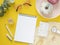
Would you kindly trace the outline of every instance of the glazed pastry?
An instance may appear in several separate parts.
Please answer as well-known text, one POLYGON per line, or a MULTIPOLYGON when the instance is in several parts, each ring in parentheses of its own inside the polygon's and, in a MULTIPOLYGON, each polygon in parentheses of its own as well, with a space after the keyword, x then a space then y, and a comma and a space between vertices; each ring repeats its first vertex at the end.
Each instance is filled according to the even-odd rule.
POLYGON ((43 2, 42 4, 41 2, 40 9, 41 13, 45 15, 50 15, 48 14, 52 13, 53 9, 53 5, 48 2, 43 2))
POLYGON ((59 0, 48 0, 49 3, 54 4, 58 3, 59 0))
POLYGON ((56 31, 57 33, 57 31, 56 27, 52 27, 51 31, 55 33, 56 31))

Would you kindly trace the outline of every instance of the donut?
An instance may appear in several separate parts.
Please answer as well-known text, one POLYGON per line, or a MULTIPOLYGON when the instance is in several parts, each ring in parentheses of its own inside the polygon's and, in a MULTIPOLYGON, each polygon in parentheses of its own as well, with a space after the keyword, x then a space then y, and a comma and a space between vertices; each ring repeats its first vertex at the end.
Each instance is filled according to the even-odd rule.
POLYGON ((53 5, 58 3, 59 0, 46 0, 50 3, 53 4, 53 5))
POLYGON ((42 2, 40 6, 40 12, 46 15, 50 14, 51 12, 52 14, 53 9, 53 5, 48 2, 42 2))

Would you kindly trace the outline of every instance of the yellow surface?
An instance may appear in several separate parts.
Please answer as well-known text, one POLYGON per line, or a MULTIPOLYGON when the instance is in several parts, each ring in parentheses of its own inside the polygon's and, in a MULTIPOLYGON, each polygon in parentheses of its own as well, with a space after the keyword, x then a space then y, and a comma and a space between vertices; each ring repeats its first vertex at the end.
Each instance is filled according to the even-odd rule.
MULTIPOLYGON (((38 26, 40 21, 51 22, 55 22, 53 21, 58 22, 60 22, 60 16, 56 18, 52 19, 47 19, 40 16, 37 12, 35 6, 35 1, 37 0, 31 0, 32 7, 31 5, 31 7, 27 6, 23 6, 23 8, 17 12, 15 10, 15 6, 20 5, 18 4, 23 4, 25 2, 23 1, 27 1, 25 0, 15 0, 15 4, 14 5, 13 4, 11 8, 10 6, 10 9, 6 12, 8 13, 4 13, 6 14, 2 17, 0 17, 0 45, 27 45, 29 44, 17 42, 11 41, 6 37, 7 32, 8 33, 5 27, 5 23, 6 24, 8 25, 10 29, 14 36, 16 25, 17 17, 19 13, 32 15, 33 16, 37 16, 38 17, 37 22, 37 26, 38 26), (12 18, 14 22, 14 24, 13 25, 9 25, 8 23, 8 19, 11 18, 12 18)), ((0 0, 1 5, 3 1, 4 0, 0 0)))

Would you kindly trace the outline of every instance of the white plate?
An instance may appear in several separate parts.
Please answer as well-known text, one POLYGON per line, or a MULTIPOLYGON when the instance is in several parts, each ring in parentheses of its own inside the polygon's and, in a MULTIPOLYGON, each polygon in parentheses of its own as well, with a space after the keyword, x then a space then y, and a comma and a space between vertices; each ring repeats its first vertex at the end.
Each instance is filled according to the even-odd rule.
POLYGON ((36 0, 36 9, 40 15, 44 17, 45 18, 55 18, 60 15, 60 0, 59 1, 57 4, 53 5, 54 9, 53 7, 53 11, 52 14, 48 14, 52 16, 49 16, 51 17, 43 15, 40 11, 40 6, 42 2, 46 1, 48 0, 36 0))

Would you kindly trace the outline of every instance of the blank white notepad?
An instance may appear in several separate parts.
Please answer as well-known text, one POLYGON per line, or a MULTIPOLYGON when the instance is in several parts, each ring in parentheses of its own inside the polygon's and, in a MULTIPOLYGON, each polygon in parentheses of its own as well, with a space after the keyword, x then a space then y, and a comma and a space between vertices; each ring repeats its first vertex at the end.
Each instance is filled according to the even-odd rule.
POLYGON ((20 15, 22 14, 18 15, 18 19, 17 22, 15 35, 14 40, 20 42, 33 43, 34 41, 35 32, 36 26, 36 21, 37 19, 38 18, 25 15, 20 15))
POLYGON ((40 22, 40 25, 38 29, 38 35, 43 37, 47 37, 48 35, 49 23, 45 22, 40 22))

